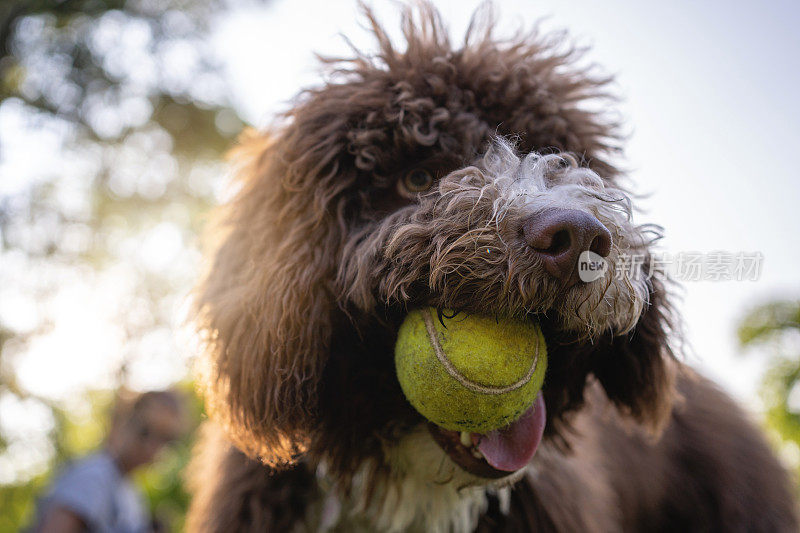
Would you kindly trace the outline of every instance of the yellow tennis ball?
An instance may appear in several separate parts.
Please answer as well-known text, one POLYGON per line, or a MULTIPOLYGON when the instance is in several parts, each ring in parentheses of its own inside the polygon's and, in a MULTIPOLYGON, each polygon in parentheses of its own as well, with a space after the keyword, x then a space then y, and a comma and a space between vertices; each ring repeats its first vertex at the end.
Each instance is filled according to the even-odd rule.
POLYGON ((534 322, 504 319, 500 320, 487 316, 459 314, 451 318, 444 317, 440 320, 434 308, 414 310, 407 316, 399 330, 395 350, 396 372, 404 394, 414 408, 428 420, 445 429, 478 433, 486 433, 505 426, 519 418, 533 403, 542 386, 547 364, 546 345, 538 324, 534 322))

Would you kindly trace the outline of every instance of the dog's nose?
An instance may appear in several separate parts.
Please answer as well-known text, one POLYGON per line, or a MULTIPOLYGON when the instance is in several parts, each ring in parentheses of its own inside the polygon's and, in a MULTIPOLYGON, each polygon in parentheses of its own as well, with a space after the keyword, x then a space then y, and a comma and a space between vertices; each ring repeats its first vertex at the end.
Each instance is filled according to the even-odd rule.
POLYGON ((553 276, 565 282, 570 281, 576 271, 576 264, 581 253, 588 250, 606 258, 610 252, 612 241, 610 232, 597 218, 581 210, 560 208, 551 208, 529 218, 523 225, 523 235, 525 240, 541 257, 548 272, 553 276))

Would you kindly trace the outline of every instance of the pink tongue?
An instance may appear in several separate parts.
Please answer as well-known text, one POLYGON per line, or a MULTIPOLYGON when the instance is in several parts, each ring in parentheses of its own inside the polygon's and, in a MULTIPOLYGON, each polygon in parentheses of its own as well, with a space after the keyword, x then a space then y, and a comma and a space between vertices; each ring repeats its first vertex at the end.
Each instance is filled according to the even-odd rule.
POLYGON ((507 427, 482 435, 473 433, 471 438, 488 463, 497 470, 513 472, 522 468, 527 465, 537 448, 541 440, 545 425, 546 414, 544 400, 541 393, 539 394, 532 407, 517 420, 507 427))

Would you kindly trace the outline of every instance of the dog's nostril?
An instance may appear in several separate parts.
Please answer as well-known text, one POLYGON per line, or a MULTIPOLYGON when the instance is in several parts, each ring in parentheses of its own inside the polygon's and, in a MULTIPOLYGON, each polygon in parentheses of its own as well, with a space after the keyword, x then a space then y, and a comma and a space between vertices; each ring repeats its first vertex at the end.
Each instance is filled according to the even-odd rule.
POLYGON ((529 218, 523 225, 522 231, 524 240, 541 258, 547 271, 555 277, 565 282, 573 280, 577 271, 576 266, 580 254, 585 251, 591 251, 603 257, 609 256, 612 244, 611 235, 607 228, 595 217, 588 213, 576 209, 550 208, 529 218))
POLYGON ((552 237, 551 245, 544 251, 549 254, 553 255, 557 255, 569 249, 571 245, 571 238, 568 230, 558 230, 552 237))
POLYGON ((591 242, 589 250, 603 257, 607 257, 610 252, 612 243, 610 234, 604 226, 603 229, 606 231, 598 233, 591 242))

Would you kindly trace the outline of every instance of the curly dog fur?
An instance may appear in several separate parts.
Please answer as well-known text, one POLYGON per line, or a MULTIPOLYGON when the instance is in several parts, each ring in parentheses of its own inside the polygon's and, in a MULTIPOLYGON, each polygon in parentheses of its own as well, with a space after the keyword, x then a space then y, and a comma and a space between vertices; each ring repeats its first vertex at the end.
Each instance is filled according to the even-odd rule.
POLYGON ((787 476, 747 417, 721 392, 680 363, 671 350, 675 338, 666 280, 646 262, 626 270, 611 268, 599 282, 567 284, 548 274, 542 259, 521 236, 531 215, 555 207, 589 212, 608 229, 613 244, 606 260, 618 268, 623 254, 647 255, 658 234, 653 227, 635 224, 624 175, 616 163, 621 148, 617 125, 598 109, 610 103, 606 80, 576 66, 576 53, 558 37, 530 33, 503 40, 492 35, 493 20, 487 9, 476 13, 462 47, 453 47, 435 9, 425 3, 403 10, 404 49, 392 43, 369 9, 364 9, 379 46, 375 56, 356 51, 351 59, 324 59, 329 72, 325 85, 303 92, 281 122, 267 132, 246 136, 235 157, 239 167, 235 196, 219 212, 210 253, 210 267, 197 292, 197 320, 208 346, 202 372, 211 419, 193 462, 194 498, 188 524, 191 531, 377 531, 573 531, 666 530, 796 531, 795 505, 787 476), (543 392, 548 414, 544 441, 526 468, 498 480, 485 479, 460 467, 433 438, 426 423, 405 400, 394 375, 393 348, 398 328, 408 310, 423 305, 539 320, 547 339, 549 364, 543 392))

